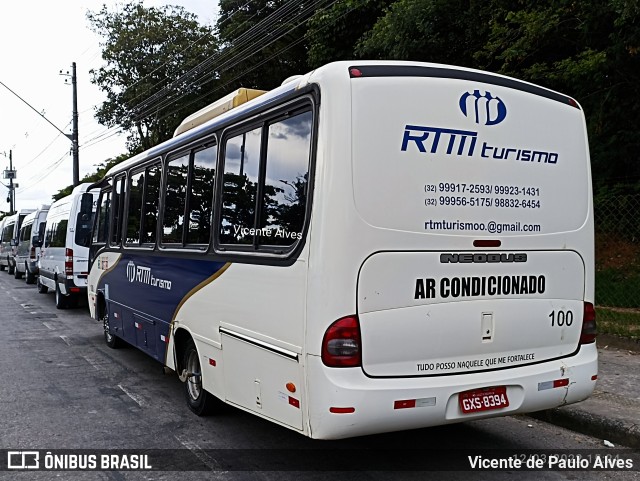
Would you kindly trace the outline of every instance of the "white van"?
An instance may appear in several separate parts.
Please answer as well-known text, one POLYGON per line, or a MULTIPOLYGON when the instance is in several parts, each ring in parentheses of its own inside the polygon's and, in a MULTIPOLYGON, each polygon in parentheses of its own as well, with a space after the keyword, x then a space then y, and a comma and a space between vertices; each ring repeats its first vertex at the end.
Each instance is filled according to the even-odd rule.
POLYGON ((34 211, 34 209, 24 209, 9 217, 5 218, 2 229, 0 248, 0 270, 8 269, 8 274, 13 275, 15 268, 15 256, 17 251, 18 237, 21 225, 25 217, 34 211))
POLYGON ((83 246, 86 241, 86 236, 90 235, 92 220, 91 216, 81 214, 81 206, 82 194, 86 192, 90 184, 86 183, 76 186, 70 195, 53 203, 48 212, 42 249, 38 263, 39 273, 37 284, 39 293, 46 293, 50 289, 54 289, 56 294, 56 308, 61 309, 76 306, 80 296, 86 293, 88 272, 88 248, 83 246))
POLYGON ((15 270, 14 275, 16 279, 20 279, 25 274, 27 284, 34 284, 38 273, 38 262, 44 237, 45 228, 49 205, 42 205, 42 206, 26 216, 23 221, 19 232, 17 251, 15 257, 15 270))
POLYGON ((9 239, 6 245, 7 245, 6 250, 4 246, 3 240, 5 236, 5 232, 4 228, 11 220, 14 216, 5 216, 0 223, 0 271, 4 271, 8 265, 8 252, 10 252, 10 234, 8 234, 9 239), (4 257, 4 262, 2 261, 4 257))

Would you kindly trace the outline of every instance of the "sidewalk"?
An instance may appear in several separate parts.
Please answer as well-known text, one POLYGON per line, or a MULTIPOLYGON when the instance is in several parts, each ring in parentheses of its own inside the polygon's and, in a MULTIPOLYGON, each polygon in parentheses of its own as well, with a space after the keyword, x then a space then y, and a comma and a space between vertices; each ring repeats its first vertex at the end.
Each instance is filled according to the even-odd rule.
POLYGON ((589 399, 579 403, 531 414, 532 417, 605 440, 628 447, 640 449, 640 344, 622 341, 604 336, 598 336, 597 341, 599 356, 599 368, 598 379, 594 393, 589 399))

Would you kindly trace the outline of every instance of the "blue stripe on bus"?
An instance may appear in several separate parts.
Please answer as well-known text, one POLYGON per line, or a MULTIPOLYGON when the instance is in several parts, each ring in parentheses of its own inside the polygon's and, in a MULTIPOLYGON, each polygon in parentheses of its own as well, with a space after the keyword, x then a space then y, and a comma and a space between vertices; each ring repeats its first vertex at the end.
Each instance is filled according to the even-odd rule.
POLYGON ((166 358, 166 343, 168 339, 170 326, 176 311, 183 301, 190 296, 195 288, 221 271, 228 263, 205 260, 156 256, 129 255, 124 252, 117 265, 100 279, 98 289, 103 290, 108 283, 108 306, 111 328, 118 327, 117 335, 164 363, 166 358))

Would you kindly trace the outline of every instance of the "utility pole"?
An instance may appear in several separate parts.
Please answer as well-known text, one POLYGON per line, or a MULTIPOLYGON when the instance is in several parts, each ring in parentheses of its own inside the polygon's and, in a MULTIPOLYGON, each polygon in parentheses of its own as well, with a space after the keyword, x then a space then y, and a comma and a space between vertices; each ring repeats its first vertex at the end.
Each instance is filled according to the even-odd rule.
MULTIPOLYGON (((75 188, 79 183, 79 153, 78 130, 78 118, 77 95, 77 86, 76 63, 72 62, 72 71, 70 75, 72 87, 72 135, 64 134, 70 139, 72 143, 73 173, 73 184, 75 188)), ((63 73, 61 69, 60 75, 69 76, 69 72, 63 73)))
POLYGON ((7 200, 10 205, 10 216, 15 212, 15 189, 17 186, 17 184, 14 185, 13 181, 16 177, 16 172, 13 168, 12 161, 12 149, 9 152, 9 169, 4 171, 3 176, 4 178, 9 180, 9 194, 7 200))

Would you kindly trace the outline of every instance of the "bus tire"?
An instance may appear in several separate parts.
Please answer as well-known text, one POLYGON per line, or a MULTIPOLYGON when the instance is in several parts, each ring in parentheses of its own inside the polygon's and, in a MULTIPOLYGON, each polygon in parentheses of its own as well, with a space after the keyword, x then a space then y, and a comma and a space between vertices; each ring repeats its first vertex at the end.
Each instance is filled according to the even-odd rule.
POLYGON ((62 295, 59 285, 56 280, 55 296, 55 300, 56 308, 59 309, 66 309, 68 306, 68 300, 66 296, 62 295))
POLYGON ((42 294, 46 294, 48 291, 48 287, 40 282, 40 278, 39 275, 36 281, 36 282, 38 293, 42 294))
POLYGON ((198 353, 195 345, 192 339, 189 339, 184 346, 182 361, 183 375, 188 373, 189 377, 183 382, 185 396, 189 409, 198 416, 204 416, 212 413, 219 402, 212 394, 203 389, 201 367, 198 353))
POLYGON ((17 266, 15 266, 14 269, 14 278, 17 279, 21 279, 23 275, 22 274, 17 268, 17 266))
POLYGON ((8 267, 7 272, 9 275, 13 275, 14 274, 15 266, 12 266, 9 260, 8 261, 8 267))
POLYGON ((99 310, 103 327, 104 336, 105 342, 108 347, 112 349, 118 349, 121 345, 121 340, 110 332, 109 318, 108 311, 103 303, 99 310))
POLYGON ((29 269, 25 267, 26 270, 25 275, 25 280, 26 284, 30 284, 31 285, 35 283, 36 281, 36 276, 28 270, 29 269))

